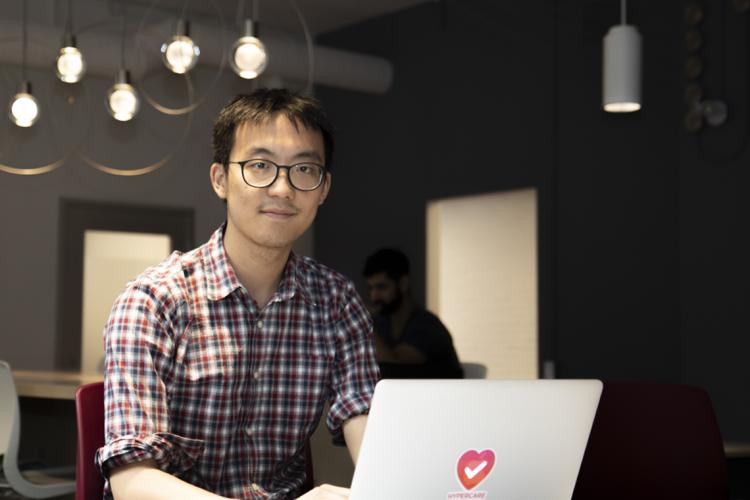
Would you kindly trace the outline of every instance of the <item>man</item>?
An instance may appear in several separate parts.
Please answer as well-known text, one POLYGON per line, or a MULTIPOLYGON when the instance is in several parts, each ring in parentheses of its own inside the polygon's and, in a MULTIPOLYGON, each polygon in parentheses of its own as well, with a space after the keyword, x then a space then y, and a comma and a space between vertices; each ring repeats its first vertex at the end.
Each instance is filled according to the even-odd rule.
POLYGON ((436 316, 418 305, 411 296, 409 281, 409 262, 405 254, 395 249, 383 248, 367 258, 363 272, 367 282, 375 329, 375 339, 376 355, 383 378, 463 378, 463 373, 449 332, 436 316))
MULTIPOLYGON (((293 498, 305 478, 305 446, 320 417, 326 401, 332 403, 326 422, 334 436, 343 436, 355 463, 377 374, 368 313, 350 281, 311 259, 291 253, 292 244, 310 225, 331 188, 332 129, 317 101, 276 88, 235 97, 219 114, 213 129, 214 162, 209 169, 212 188, 227 205, 227 220, 204 245, 184 255, 178 252, 132 281, 114 304, 105 332, 106 362, 105 381, 106 445, 97 452, 97 464, 107 479, 104 498, 130 499, 293 498)), ((324 484, 301 498, 348 498, 348 490, 324 484)))

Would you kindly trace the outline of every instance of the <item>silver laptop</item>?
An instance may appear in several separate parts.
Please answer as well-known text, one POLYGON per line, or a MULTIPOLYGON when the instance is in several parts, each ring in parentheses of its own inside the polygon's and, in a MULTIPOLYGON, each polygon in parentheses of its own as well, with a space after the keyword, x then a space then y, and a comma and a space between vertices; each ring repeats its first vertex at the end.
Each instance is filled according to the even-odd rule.
POLYGON ((377 385, 351 488, 350 500, 461 500, 465 499, 510 500, 570 500, 603 386, 599 380, 383 380, 377 385))

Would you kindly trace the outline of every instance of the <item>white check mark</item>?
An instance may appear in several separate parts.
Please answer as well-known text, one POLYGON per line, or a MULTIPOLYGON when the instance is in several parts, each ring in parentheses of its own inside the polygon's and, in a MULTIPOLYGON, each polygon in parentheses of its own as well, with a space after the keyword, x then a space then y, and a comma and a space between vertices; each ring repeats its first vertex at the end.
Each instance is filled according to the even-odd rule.
POLYGON ((487 466, 487 461, 483 461, 473 469, 467 467, 466 466, 464 471, 468 479, 472 479, 487 466))

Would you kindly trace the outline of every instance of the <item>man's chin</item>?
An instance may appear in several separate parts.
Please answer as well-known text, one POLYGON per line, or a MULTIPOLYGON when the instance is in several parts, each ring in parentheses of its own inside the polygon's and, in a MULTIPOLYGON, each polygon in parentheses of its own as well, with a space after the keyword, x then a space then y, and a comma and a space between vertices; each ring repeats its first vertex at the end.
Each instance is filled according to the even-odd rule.
POLYGON ((290 248, 293 246, 294 240, 283 238, 261 238, 263 237, 253 239, 253 243, 259 247, 265 249, 274 251, 279 250, 285 250, 290 248))
POLYGON ((256 244, 269 249, 284 249, 292 247, 295 242, 301 235, 294 231, 285 232, 275 231, 265 231, 257 236, 255 239, 256 244))

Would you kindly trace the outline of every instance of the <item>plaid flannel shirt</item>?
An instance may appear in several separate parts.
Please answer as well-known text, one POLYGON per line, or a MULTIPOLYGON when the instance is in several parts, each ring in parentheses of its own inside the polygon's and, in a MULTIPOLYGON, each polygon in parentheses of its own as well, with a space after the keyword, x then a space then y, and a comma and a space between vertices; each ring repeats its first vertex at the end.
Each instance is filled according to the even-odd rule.
MULTIPOLYGON (((188 253, 174 252, 167 260, 138 276, 115 301, 105 332, 106 367, 105 376, 105 446, 99 449, 95 460, 105 478, 116 467, 150 458, 163 470, 217 494, 234 498, 289 498, 305 480, 304 446, 319 421, 325 402, 332 403, 325 423, 335 437, 340 435, 342 424, 351 417, 367 413, 378 374, 373 348, 371 318, 350 281, 334 271, 306 257, 290 256, 277 292, 261 311, 237 279, 223 247, 223 225, 206 244, 188 253)), ((103 498, 112 498, 107 481, 103 498)))

